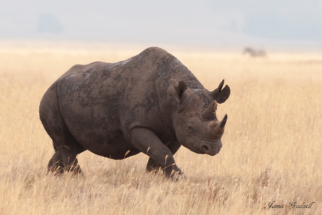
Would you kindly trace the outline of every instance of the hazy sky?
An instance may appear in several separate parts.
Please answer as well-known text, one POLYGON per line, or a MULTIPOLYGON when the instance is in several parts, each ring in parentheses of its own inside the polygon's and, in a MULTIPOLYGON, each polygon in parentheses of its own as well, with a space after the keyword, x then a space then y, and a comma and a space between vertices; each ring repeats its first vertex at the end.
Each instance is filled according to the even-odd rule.
POLYGON ((201 45, 236 45, 247 44, 264 45, 268 43, 276 43, 280 44, 295 43, 322 44, 322 0, 229 0, 200 0, 196 1, 186 0, 165 0, 159 1, 137 0, 133 1, 127 0, 110 1, 96 0, 57 0, 53 1, 35 0, 17 0, 9 1, 0 0, 0 38, 37 39, 52 39, 75 40, 121 42, 156 42, 201 45))

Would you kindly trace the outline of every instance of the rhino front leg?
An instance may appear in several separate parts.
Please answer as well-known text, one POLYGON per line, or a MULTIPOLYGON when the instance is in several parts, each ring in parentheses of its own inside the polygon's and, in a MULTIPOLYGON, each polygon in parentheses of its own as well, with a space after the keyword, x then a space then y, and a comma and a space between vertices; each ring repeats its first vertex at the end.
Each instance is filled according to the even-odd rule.
MULTIPOLYGON (((156 164, 156 162, 150 157, 148 162, 147 165, 146 170, 149 172, 158 171, 161 167, 160 165, 156 164)), ((181 146, 181 144, 177 141, 174 141, 170 142, 167 146, 171 152, 173 156, 176 153, 181 146)))
POLYGON ((163 169, 166 176, 167 177, 174 177, 174 173, 182 174, 181 170, 178 168, 173 157, 173 155, 169 148, 161 142, 161 140, 156 136, 154 132, 148 129, 144 128, 134 128, 131 133, 130 138, 132 145, 142 152, 148 155, 152 159, 156 162, 155 163, 163 169))

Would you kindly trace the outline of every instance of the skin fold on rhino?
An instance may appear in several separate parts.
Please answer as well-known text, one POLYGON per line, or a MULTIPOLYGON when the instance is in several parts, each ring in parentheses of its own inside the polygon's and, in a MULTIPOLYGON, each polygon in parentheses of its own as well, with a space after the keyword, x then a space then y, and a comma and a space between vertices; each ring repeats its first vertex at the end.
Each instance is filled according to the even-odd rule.
POLYGON ((162 168, 167 177, 172 177, 183 174, 176 164, 173 156, 182 145, 194 152, 201 154, 216 155, 222 147, 221 139, 227 119, 227 114, 221 121, 217 120, 216 113, 217 103, 224 103, 230 95, 230 89, 227 85, 223 88, 224 81, 213 91, 208 91, 182 63, 163 49, 152 47, 127 60, 116 63, 95 62, 87 65, 75 65, 50 86, 42 98, 39 109, 40 119, 46 131, 52 140, 55 152, 48 165, 48 170, 57 172, 72 171, 76 173, 81 173, 76 156, 82 152, 88 150, 98 155, 114 159, 123 159, 142 152, 150 157, 147 166, 148 172, 162 168))

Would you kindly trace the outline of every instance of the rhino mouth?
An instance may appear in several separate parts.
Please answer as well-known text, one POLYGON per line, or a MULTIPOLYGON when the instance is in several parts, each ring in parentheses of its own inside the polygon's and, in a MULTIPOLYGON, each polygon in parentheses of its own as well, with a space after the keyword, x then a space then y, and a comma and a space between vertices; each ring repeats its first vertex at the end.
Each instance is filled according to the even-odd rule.
POLYGON ((220 149, 221 151, 222 144, 221 140, 218 140, 213 142, 203 141, 197 148, 200 154, 207 154, 211 156, 213 156, 219 153, 220 149))
POLYGON ((203 152, 204 151, 208 151, 209 149, 209 147, 205 145, 203 145, 201 147, 203 152))

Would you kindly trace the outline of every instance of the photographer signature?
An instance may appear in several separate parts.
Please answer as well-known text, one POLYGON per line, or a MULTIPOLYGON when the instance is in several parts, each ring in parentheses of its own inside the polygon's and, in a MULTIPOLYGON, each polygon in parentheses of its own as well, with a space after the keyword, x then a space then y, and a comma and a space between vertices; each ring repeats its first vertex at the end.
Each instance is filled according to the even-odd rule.
POLYGON ((308 203, 304 202, 301 204, 296 203, 298 202, 290 202, 287 204, 276 204, 275 201, 272 201, 268 203, 268 207, 263 208, 266 209, 272 209, 277 208, 279 209, 289 207, 287 208, 292 208, 292 209, 296 208, 301 209, 299 208, 303 209, 307 209, 312 207, 315 202, 312 202, 308 203))

